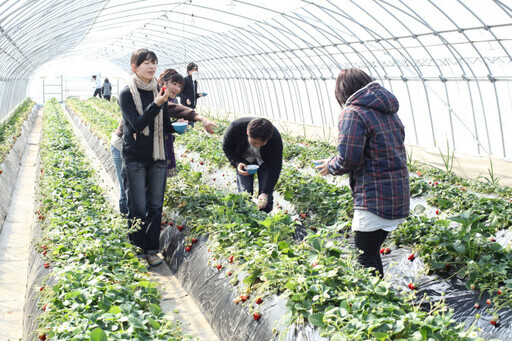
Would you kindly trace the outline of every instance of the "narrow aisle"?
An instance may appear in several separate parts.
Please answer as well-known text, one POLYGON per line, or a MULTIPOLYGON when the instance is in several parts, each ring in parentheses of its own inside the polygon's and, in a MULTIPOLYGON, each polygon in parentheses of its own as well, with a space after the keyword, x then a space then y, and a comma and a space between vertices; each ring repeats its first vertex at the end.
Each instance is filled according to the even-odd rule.
MULTIPOLYGON (((200 310, 190 296, 182 287, 165 262, 163 264, 153 268, 150 268, 149 273, 159 284, 159 290, 162 296, 161 307, 164 313, 171 315, 178 311, 177 317, 182 324, 182 328, 183 334, 194 336, 194 340, 209 341, 218 341, 218 338, 200 310)), ((106 193, 107 200, 117 209, 119 196, 116 184, 112 182, 99 159, 96 157, 94 152, 87 142, 88 138, 84 136, 65 107, 63 105, 63 110, 68 116, 71 124, 76 135, 80 140, 88 157, 91 161, 92 167, 98 171, 102 185, 106 193)))
POLYGON ((9 209, 0 236, 0 340, 21 340, 23 333, 22 325, 23 321, 23 311, 26 289, 31 225, 34 223, 34 203, 37 162, 41 135, 42 110, 40 110, 28 139, 28 143, 21 160, 21 164, 9 209))

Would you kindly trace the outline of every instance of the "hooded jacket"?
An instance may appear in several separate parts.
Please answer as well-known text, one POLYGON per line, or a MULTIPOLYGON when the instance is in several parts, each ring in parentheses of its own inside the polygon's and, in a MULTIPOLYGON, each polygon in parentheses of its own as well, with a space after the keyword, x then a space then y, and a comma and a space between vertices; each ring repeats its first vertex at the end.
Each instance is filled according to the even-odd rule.
POLYGON ((338 154, 328 162, 328 169, 331 174, 339 175, 349 173, 350 185, 354 198, 354 208, 358 209, 367 210, 385 219, 406 218, 409 214, 410 199, 409 176, 407 166, 407 157, 404 142, 405 134, 404 127, 397 113, 399 106, 397 98, 391 93, 376 82, 372 82, 352 95, 347 101, 339 119, 338 154))

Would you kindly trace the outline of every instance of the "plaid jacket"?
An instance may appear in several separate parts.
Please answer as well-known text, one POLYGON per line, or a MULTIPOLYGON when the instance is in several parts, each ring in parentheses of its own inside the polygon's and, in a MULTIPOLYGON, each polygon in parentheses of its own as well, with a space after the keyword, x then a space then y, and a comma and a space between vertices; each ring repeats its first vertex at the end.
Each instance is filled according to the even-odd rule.
POLYGON ((409 215, 410 198, 409 179, 404 141, 405 134, 403 125, 397 114, 399 106, 398 101, 395 96, 376 82, 372 82, 352 95, 347 101, 339 120, 338 155, 332 158, 328 163, 328 169, 331 174, 338 175, 349 173, 350 185, 354 198, 354 207, 360 209, 367 210, 383 218, 390 219, 404 218, 409 215))

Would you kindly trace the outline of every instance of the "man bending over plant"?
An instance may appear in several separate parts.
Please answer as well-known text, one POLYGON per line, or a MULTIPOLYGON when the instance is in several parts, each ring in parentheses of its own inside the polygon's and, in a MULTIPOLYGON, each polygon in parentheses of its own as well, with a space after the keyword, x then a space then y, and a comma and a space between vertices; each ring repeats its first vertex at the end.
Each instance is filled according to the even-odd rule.
POLYGON ((263 118, 245 117, 233 121, 227 129, 224 136, 223 143, 223 150, 231 165, 237 169, 237 183, 239 192, 248 192, 253 195, 254 176, 257 172, 259 187, 258 208, 268 213, 273 210, 273 194, 274 188, 279 178, 282 166, 283 146, 282 140, 279 132, 268 119, 263 118))

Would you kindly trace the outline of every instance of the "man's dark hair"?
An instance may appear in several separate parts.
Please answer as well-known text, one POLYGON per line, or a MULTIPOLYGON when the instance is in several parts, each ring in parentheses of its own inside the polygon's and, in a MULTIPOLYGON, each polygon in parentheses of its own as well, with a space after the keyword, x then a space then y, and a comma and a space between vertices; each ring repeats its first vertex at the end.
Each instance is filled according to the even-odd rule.
POLYGON ((248 136, 255 139, 259 139, 263 141, 268 141, 272 137, 274 130, 272 123, 268 119, 264 118, 257 118, 250 121, 248 125, 248 136))
POLYGON ((357 68, 342 69, 337 78, 335 88, 335 96, 340 106, 344 106, 349 97, 357 91, 373 81, 365 72, 357 68))
POLYGON ((158 59, 156 55, 153 51, 146 49, 138 49, 132 53, 130 64, 135 64, 136 67, 139 67, 144 61, 148 60, 152 62, 158 63, 158 59))
POLYGON ((196 63, 192 62, 188 64, 187 67, 187 72, 191 71, 191 70, 199 68, 198 67, 198 65, 196 63))

